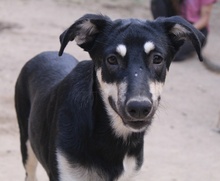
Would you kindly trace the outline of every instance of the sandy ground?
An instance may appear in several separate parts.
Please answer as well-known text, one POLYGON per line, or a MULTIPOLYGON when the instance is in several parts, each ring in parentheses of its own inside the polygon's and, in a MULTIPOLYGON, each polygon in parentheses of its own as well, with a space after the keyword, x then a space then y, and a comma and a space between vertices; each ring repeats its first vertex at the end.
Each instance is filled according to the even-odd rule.
MULTIPOLYGON (((145 161, 141 173, 133 180, 142 181, 220 181, 220 135, 217 131, 219 127, 217 125, 220 114, 220 75, 209 72, 195 57, 184 62, 177 63, 173 63, 169 72, 163 94, 161 106, 156 116, 152 126, 145 138, 145 161)), ((19 146, 19 133, 15 115, 13 98, 14 94, 14 84, 21 68, 27 60, 31 58, 38 53, 47 50, 59 50, 59 45, 58 36, 70 25, 77 19, 86 13, 100 13, 108 15, 113 19, 118 18, 135 17, 140 18, 151 19, 151 15, 149 9, 149 0, 135 0, 123 1, 116 0, 111 2, 99 0, 8 0, 0 0, 0 7, 0 106, 0 181, 15 181, 24 180, 25 175, 21 161, 19 146)), ((220 23, 219 19, 220 15, 220 2, 215 5, 210 24, 211 32, 208 44, 205 50, 205 54, 212 60, 217 62, 220 58, 219 50, 220 44, 220 23)), ((88 58, 88 55, 79 48, 72 42, 66 50, 81 60, 88 58)), ((41 168, 38 173, 39 177, 39 181, 44 181, 48 180, 41 168)))

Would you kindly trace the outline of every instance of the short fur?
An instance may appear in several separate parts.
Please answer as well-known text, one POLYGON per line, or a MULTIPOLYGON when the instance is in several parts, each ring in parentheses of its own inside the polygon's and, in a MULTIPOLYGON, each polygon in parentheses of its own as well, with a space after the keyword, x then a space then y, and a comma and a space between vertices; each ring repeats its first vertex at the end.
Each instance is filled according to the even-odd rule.
POLYGON ((38 159, 46 171, 51 181, 73 181, 98 180, 102 181, 127 180, 140 169, 143 162, 143 155, 144 135, 151 122, 159 104, 162 89, 168 69, 172 60, 179 48, 185 40, 192 42, 198 54, 200 60, 202 60, 200 49, 203 39, 203 35, 189 23, 179 17, 161 18, 154 21, 149 21, 134 19, 121 19, 113 21, 107 16, 88 14, 79 19, 60 36, 61 47, 58 58, 58 52, 45 52, 40 54, 28 61, 21 71, 16 84, 15 93, 15 104, 20 131, 21 150, 23 162, 26 172, 26 181, 32 181, 36 180, 35 172, 38 159), (78 62, 73 56, 63 53, 68 42, 75 39, 77 44, 90 54, 92 60, 78 62))

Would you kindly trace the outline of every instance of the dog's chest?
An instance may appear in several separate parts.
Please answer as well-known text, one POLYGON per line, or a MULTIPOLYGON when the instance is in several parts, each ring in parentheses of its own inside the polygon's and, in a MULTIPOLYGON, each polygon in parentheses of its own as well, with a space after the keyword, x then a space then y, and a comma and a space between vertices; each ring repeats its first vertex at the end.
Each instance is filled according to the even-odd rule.
POLYGON ((134 157, 128 156, 126 155, 123 161, 123 165, 124 171, 121 176, 120 176, 118 180, 121 181, 125 181, 132 180, 132 178, 135 174, 137 171, 137 159, 134 157))
MULTIPOLYGON (((62 181, 95 181, 111 181, 112 174, 110 177, 107 173, 104 173, 101 169, 89 168, 91 169, 85 168, 83 167, 78 164, 70 164, 64 154, 58 151, 57 154, 58 170, 59 176, 59 180, 62 181)), ((137 161, 135 157, 131 157, 126 155, 123 160, 123 171, 118 178, 119 179, 114 179, 114 181, 127 181, 132 180, 133 175, 134 176, 137 171, 137 161)))

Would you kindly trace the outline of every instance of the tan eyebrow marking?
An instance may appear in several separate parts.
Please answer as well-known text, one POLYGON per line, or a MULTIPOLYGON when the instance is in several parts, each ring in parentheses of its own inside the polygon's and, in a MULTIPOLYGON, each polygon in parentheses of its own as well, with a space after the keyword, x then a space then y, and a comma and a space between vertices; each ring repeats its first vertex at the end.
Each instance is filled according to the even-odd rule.
POLYGON ((123 57, 126 55, 127 49, 125 45, 121 44, 119 44, 116 49, 117 52, 123 57))
POLYGON ((154 48, 155 50, 155 46, 153 42, 149 41, 144 44, 144 49, 145 53, 148 53, 146 54, 150 53, 150 50, 151 52, 154 48))

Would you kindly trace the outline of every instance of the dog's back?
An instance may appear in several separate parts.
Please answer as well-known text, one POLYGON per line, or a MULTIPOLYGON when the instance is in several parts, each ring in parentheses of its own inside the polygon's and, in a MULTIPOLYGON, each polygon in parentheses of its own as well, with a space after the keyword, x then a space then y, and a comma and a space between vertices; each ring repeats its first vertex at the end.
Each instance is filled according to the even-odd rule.
MULTIPOLYGON (((31 81, 31 89, 33 89, 28 91, 32 93, 30 94, 35 94, 36 92, 41 91, 50 91, 51 86, 52 87, 62 80, 76 65, 78 63, 76 59, 72 56, 68 54, 63 55, 65 56, 60 57, 58 56, 58 52, 44 52, 36 56, 26 63, 22 70, 18 79, 17 84, 23 84, 28 85, 31 81)), ((16 86, 16 91, 18 88, 26 88, 24 87, 16 86)), ((34 97, 34 95, 29 96, 34 97)), ((25 90, 20 90, 23 91, 25 90)))
MULTIPOLYGON (((44 52, 34 57, 28 61, 22 69, 18 78, 15 89, 15 104, 18 122, 19 123, 20 133, 21 148, 23 163, 26 168, 31 167, 32 164, 36 164, 35 157, 32 150, 29 142, 28 129, 29 125, 28 121, 37 119, 29 116, 35 115, 33 116, 39 115, 39 117, 45 117, 40 115, 46 114, 47 104, 50 104, 53 95, 53 91, 58 83, 63 80, 70 71, 76 66, 78 62, 72 55, 66 54, 61 57, 58 56, 58 52, 44 52), (28 156, 31 154, 34 158, 32 160, 28 160, 28 156), (50 95, 46 94, 50 91, 50 95)), ((42 127, 42 129, 38 129, 37 133, 31 133, 34 134, 42 134, 46 136, 45 131, 44 133, 46 127, 42 127)), ((41 141, 39 139, 39 144, 41 141)))

